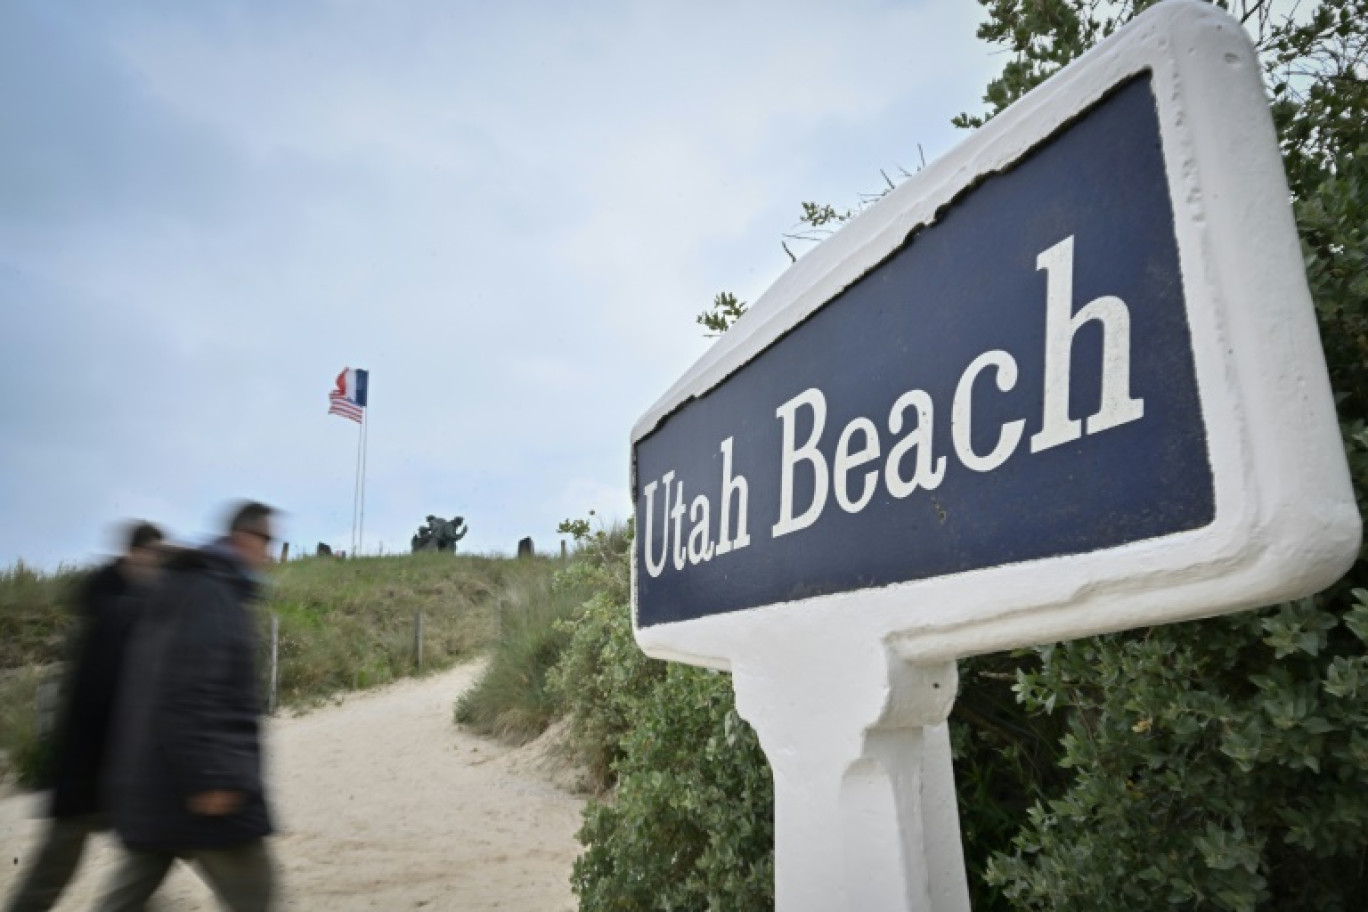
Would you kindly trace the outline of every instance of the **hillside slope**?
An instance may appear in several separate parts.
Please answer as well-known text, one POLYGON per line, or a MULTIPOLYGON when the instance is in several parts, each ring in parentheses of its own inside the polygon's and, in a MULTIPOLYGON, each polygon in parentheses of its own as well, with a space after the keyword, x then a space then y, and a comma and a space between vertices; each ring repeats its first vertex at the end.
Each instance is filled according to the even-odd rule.
MULTIPOLYGON (((427 553, 343 560, 308 558, 270 567, 264 601, 260 606, 263 677, 267 668, 269 617, 279 618, 278 705, 288 708, 316 704, 339 692, 368 688, 409 675, 444 669, 482 653, 496 638, 506 606, 523 601, 528 593, 549 592, 552 576, 561 565, 558 560, 427 553), (415 645, 415 617, 422 614, 422 668, 418 667, 415 645)), ((0 776, 11 766, 27 781, 37 774, 33 710, 36 684, 43 674, 57 673, 71 628, 70 599, 81 573, 69 569, 53 574, 36 573, 20 564, 0 572, 0 776)))

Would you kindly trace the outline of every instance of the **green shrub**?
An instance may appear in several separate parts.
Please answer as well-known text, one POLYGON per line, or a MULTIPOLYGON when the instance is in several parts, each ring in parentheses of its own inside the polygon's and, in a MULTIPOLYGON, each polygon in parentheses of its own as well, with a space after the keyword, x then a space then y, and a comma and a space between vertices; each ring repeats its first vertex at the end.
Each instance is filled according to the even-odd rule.
POLYGON ((1039 660, 1032 651, 976 656, 959 662, 960 689, 949 720, 961 833, 971 905, 975 912, 1003 912, 1014 907, 996 886, 985 879, 994 854, 1009 846, 1036 801, 1067 783, 1067 773, 1057 767, 1064 726, 1059 716, 1031 715, 1016 701, 1015 686, 1024 670, 1039 668, 1039 660))
POLYGON ((633 712, 642 695, 664 674, 664 664, 648 659, 636 645, 631 632, 630 611, 624 607, 630 598, 630 554, 633 532, 631 524, 593 533, 587 520, 563 522, 561 530, 575 536, 577 546, 574 560, 561 575, 561 583, 593 594, 578 613, 561 624, 567 635, 566 648, 548 680, 568 716, 571 747, 600 791, 610 788, 615 780, 611 764, 621 756, 620 742, 634 724, 633 712))
POLYGON ((573 885, 583 910, 741 910, 773 908, 773 798, 770 772, 753 730, 736 714, 729 676, 647 658, 634 641, 627 604, 631 528, 591 535, 584 523, 577 560, 565 574, 596 593, 573 620, 562 625, 570 637, 551 681, 570 716, 571 744, 607 797, 589 802, 579 837, 586 849, 574 866, 573 885))
POLYGON ((730 677, 715 672, 671 664, 635 704, 635 724, 620 740, 621 757, 615 762, 618 784, 612 801, 591 801, 579 837, 587 848, 574 865, 573 884, 584 912, 655 910, 761 910, 773 908, 773 788, 770 772, 753 730, 736 714, 730 677))
POLYGON ((565 651, 550 680, 568 714, 571 747, 601 792, 611 788, 616 780, 615 766, 624 756, 623 743, 640 720, 640 709, 665 676, 667 664, 648 658, 636 644, 631 631, 630 611, 609 592, 600 592, 587 602, 573 622, 565 625, 569 636, 565 651))
MULTIPOLYGON (((1362 699, 1368 692, 1368 590, 1368 566, 1362 556, 1345 581, 1312 599, 1220 619, 1137 631, 1042 648, 1024 660, 1017 685, 1027 729, 1061 725, 1059 777, 1036 776, 1030 788, 1040 791, 1016 837, 991 860, 986 877, 1017 909, 1122 910, 1141 908, 1252 910, 1362 910, 1368 888, 1368 722, 1362 699)), ((1270 2, 1250 1, 1231 5, 1257 35, 1309 277, 1361 513, 1368 488, 1368 280, 1368 87, 1362 63, 1368 47, 1368 0, 1326 0, 1299 8, 1296 22, 1285 21, 1270 2)), ((1064 0, 980 0, 989 14, 978 35, 1007 49, 1011 57, 984 97, 995 114, 1150 3, 1141 2, 1105 10, 1064 0)), ((991 774, 1009 780, 1015 773, 1006 762, 991 774)))
POLYGON ((1039 672, 1021 675, 1020 692, 1030 710, 1066 714, 1063 763, 1072 773, 1067 789, 1049 802, 1036 804, 1012 854, 995 858, 988 876, 1024 909, 1133 910, 1160 898, 1166 906, 1236 910, 1360 910, 1368 893, 1368 656, 1363 646, 1368 633, 1368 592, 1359 591, 1360 603, 1341 619, 1326 609, 1328 598, 1193 624, 1080 641, 1045 650, 1039 672), (1118 881, 1114 872, 1129 868, 1132 875, 1118 881))

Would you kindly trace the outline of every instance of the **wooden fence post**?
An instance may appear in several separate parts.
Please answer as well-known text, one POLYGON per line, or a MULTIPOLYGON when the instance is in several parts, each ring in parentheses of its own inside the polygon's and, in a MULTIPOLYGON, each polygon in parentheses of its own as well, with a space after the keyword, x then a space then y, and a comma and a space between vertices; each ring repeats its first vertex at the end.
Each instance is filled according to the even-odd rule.
POLYGON ((279 657, 279 616, 272 613, 271 620, 268 702, 267 715, 274 715, 276 710, 278 695, 279 657))
POLYGON ((414 618, 414 652, 416 668, 421 671, 423 663, 423 616, 421 611, 416 611, 414 618))

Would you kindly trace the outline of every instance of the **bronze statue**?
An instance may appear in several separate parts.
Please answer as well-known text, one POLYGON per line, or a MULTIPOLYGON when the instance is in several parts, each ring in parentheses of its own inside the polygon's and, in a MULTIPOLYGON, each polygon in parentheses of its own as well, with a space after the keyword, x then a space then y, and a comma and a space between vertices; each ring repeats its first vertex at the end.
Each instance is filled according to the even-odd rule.
POLYGON ((458 516, 449 521, 433 515, 428 515, 426 522, 411 539, 411 550, 415 553, 422 551, 455 552, 457 544, 467 533, 463 517, 458 516))

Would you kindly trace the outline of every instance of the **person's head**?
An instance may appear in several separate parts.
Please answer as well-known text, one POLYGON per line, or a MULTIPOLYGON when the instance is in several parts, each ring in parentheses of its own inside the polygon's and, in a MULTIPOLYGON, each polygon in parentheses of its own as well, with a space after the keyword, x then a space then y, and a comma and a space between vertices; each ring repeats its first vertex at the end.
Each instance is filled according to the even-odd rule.
POLYGON ((154 576, 162 561, 164 535, 158 527, 146 521, 132 523, 128 531, 122 565, 134 579, 146 582, 154 576))
POLYGON ((244 502, 235 509, 231 516, 228 529, 228 535, 233 547, 251 570, 261 570, 269 561, 269 547, 272 541, 272 508, 257 502, 244 502))

